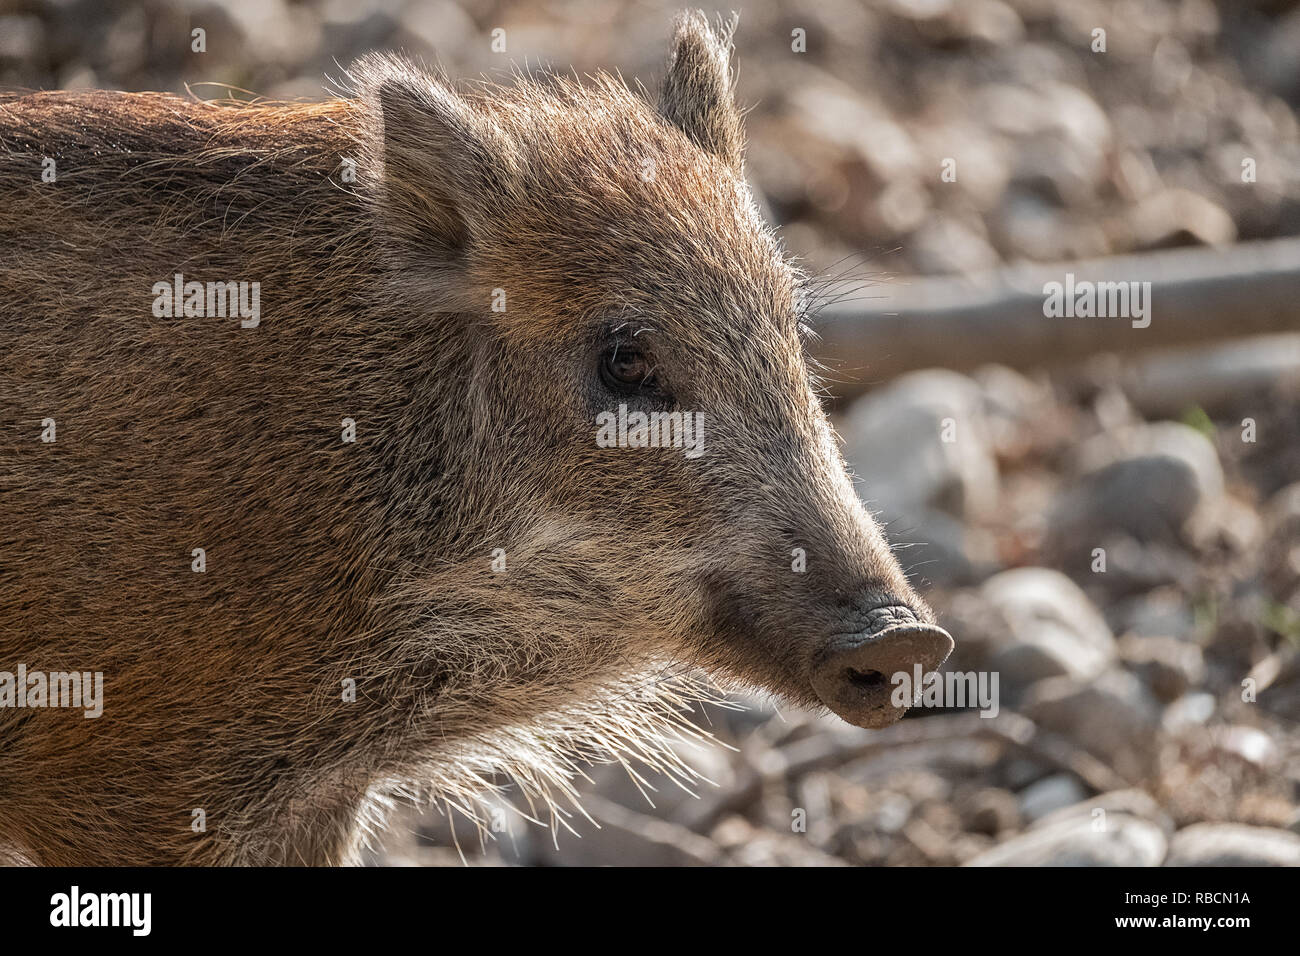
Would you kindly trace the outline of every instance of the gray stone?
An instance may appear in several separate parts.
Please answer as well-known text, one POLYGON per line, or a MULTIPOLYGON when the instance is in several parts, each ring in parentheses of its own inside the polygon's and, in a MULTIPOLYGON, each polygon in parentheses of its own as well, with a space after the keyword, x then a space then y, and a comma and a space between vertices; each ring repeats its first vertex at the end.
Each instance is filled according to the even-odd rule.
POLYGON ((1081 580, 1106 590, 1108 594, 1123 595, 1169 587, 1182 593, 1196 586, 1198 565, 1184 543, 1140 542, 1128 534, 1112 531, 1096 535, 1076 532, 1067 537, 1058 527, 1052 531, 1048 547, 1049 553, 1081 580), (1104 558, 1104 572, 1098 570, 1098 557, 1104 558))
POLYGON ((1070 818, 1085 818, 1090 821, 1105 820, 1107 816, 1114 814, 1124 814, 1158 824, 1167 837, 1174 832, 1173 822, 1163 810, 1157 800, 1144 790, 1134 788, 1112 791, 1094 796, 1057 810, 1043 817, 1034 823, 1034 827, 1045 827, 1070 818))
POLYGON ((1189 826, 1175 834, 1171 841, 1166 866, 1211 866, 1220 867, 1243 866, 1300 866, 1300 836, 1287 830, 1230 823, 1201 823, 1189 826))
POLYGON ((968 861, 966 866, 1158 866, 1163 859, 1167 848, 1166 836, 1158 824, 1123 813, 1108 813, 1101 828, 1091 817, 1070 816, 1055 822, 1032 828, 968 861))
POLYGON ((1120 774, 1130 779, 1139 779, 1149 770, 1159 727, 1160 709, 1152 695, 1135 675, 1121 670, 1112 670, 1083 685, 1064 677, 1053 678, 1033 685, 1022 708, 1023 712, 1045 729, 1064 735, 1106 762, 1120 774))
POLYGON ((919 274, 962 274, 975 273, 991 269, 1000 263, 999 257, 984 235, 959 218, 937 215, 930 218, 917 230, 909 236, 906 245, 908 257, 919 274))
POLYGON ((1186 244, 1190 242, 1212 245, 1223 245, 1236 240, 1236 226, 1228 212, 1208 198, 1188 189, 1170 188, 1144 198, 1127 210, 1128 230, 1137 249, 1154 249, 1186 244))
POLYGON ((1053 550, 1076 555, 1088 553, 1107 532, 1123 532, 1142 542, 1188 540, 1188 524, 1199 511, 1222 496, 1224 485, 1222 469, 1213 445, 1203 434, 1188 426, 1172 422, 1127 427, 1085 442, 1075 464, 1078 476, 1058 499, 1048 523, 1053 550))
POLYGON ((1146 593, 1118 603, 1110 609, 1116 632, 1136 636, 1168 636, 1188 640, 1192 638, 1196 615, 1185 595, 1176 588, 1165 587, 1155 589, 1146 593))
POLYGON ((860 482, 866 500, 905 515, 934 507, 960 518, 996 503, 997 469, 987 446, 982 391, 973 380, 952 371, 933 369, 910 373, 854 402, 840 426, 847 461, 860 482), (945 441, 945 426, 950 424, 953 441, 945 441))
POLYGON ((893 544, 905 547, 904 563, 922 566, 928 578, 946 583, 971 581, 980 571, 986 573, 995 550, 962 520, 995 508, 998 491, 996 464, 989 443, 983 391, 973 380, 947 370, 926 370, 906 375, 856 401, 839 424, 846 458, 867 506, 879 515, 893 544))
POLYGON ((1058 773, 1032 784, 1019 794, 1019 810, 1022 817, 1031 822, 1036 821, 1059 809, 1075 804, 1087 795, 1087 791, 1072 774, 1058 773))
POLYGON ((972 376, 982 390, 986 429, 990 443, 999 454, 1014 455, 1022 451, 1036 420, 1054 406, 1049 389, 1009 367, 998 365, 985 365, 975 371, 972 376))
POLYGON ((1162 716, 1162 729, 1167 733, 1178 733, 1193 728, 1204 726, 1214 715, 1217 704, 1214 694, 1206 692, 1197 692, 1188 694, 1169 704, 1162 716))
POLYGON ((998 569, 996 540, 984 530, 971 527, 943 512, 928 508, 919 508, 915 512, 887 520, 886 535, 906 569, 916 568, 931 582, 950 586, 970 584, 986 577, 998 569))
POLYGON ((1257 79, 1262 81, 1270 90, 1286 100, 1293 100, 1300 92, 1300 10, 1293 10, 1270 22, 1270 27, 1262 37, 1258 49, 1242 63, 1257 79))
POLYGON ((1002 626, 999 633, 988 636, 992 644, 989 667, 1002 672, 1008 681, 1023 685, 1045 678, 1060 676, 1087 679, 1103 671, 1115 657, 1115 642, 1107 624, 1088 598, 1069 578, 1059 572, 1044 568, 1020 568, 1000 573, 988 579, 978 593, 993 610, 1002 626))
POLYGON ((421 0, 421 2, 408 5, 400 17, 400 25, 403 31, 415 41, 414 46, 435 50, 453 49, 473 41, 478 31, 473 19, 461 6, 449 0, 421 0))
POLYGON ((35 61, 45 55, 45 35, 43 23, 38 17, 31 15, 11 15, 0 16, 0 60, 35 61))

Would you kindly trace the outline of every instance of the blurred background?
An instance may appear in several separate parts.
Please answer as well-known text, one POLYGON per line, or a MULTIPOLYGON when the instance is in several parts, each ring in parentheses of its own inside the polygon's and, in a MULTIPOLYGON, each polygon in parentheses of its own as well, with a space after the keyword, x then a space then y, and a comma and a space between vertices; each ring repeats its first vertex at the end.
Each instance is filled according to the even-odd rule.
MULTIPOLYGON (((947 669, 999 674, 998 716, 967 708, 917 708, 893 728, 873 733, 757 698, 696 715, 725 746, 682 746, 682 756, 709 780, 687 790, 652 774, 640 787, 622 767, 595 767, 581 786, 584 810, 556 834, 506 813, 506 830, 484 835, 435 809, 402 812, 367 857, 382 864, 728 864, 923 865, 994 864, 1166 865, 1300 862, 1300 291, 1295 297, 1300 225, 1300 4, 1278 0, 819 0, 815 2, 737 3, 738 100, 749 109, 747 173, 790 249, 842 299, 821 318, 827 377, 848 460, 910 572, 958 643, 947 669), (1074 262, 1125 255, 1123 280, 1157 280, 1150 331, 1121 320, 1050 319, 999 306, 1027 262, 1062 281, 1074 262), (925 301, 934 292, 987 300, 978 356, 927 324, 925 301), (1108 322, 1109 338, 1077 337, 1055 357, 1019 351, 1013 323, 1108 322), (1237 291, 1163 312, 1160 279, 1170 271, 1237 291), (863 330, 906 310, 908 338, 882 350, 863 330), (1151 349, 1180 324, 1201 328, 1197 342, 1151 349), (1272 304, 1260 310, 1253 270, 1267 270, 1272 304)), ((162 89, 202 96, 318 97, 356 55, 395 48, 441 63, 454 77, 505 76, 511 67, 618 71, 652 85, 661 73, 674 2, 284 0, 0 0, 0 87, 162 89), (206 53, 191 53, 192 28, 206 30, 206 53)))

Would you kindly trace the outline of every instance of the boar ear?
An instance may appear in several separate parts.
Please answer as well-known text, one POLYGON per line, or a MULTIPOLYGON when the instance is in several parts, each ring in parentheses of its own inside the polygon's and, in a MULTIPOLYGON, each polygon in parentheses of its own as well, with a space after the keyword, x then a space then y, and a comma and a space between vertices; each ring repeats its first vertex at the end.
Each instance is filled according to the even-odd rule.
POLYGON ((731 41, 738 19, 735 15, 715 33, 701 11, 682 13, 676 20, 667 73, 662 86, 659 108, 662 115, 681 130, 701 148, 716 155, 736 170, 740 171, 743 141, 739 114, 735 106, 730 61, 731 41))
POLYGON ((414 250, 455 257, 479 234, 494 214, 495 203, 511 189, 514 149, 495 121, 461 97, 446 81, 405 64, 387 58, 362 62, 353 72, 360 77, 371 114, 371 156, 380 178, 377 215, 393 239, 414 250))

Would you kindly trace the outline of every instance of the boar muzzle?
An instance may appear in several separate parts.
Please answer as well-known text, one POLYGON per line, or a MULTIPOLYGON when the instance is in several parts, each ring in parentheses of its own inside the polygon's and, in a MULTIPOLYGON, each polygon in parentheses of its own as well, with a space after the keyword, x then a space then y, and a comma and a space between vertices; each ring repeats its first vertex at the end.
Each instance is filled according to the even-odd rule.
POLYGON ((950 635, 940 627, 920 621, 912 610, 902 605, 886 605, 866 611, 865 627, 852 633, 835 635, 823 646, 815 658, 812 673, 812 688, 823 703, 845 721, 864 728, 884 727, 900 719, 907 708, 894 705, 891 699, 895 691, 894 675, 902 671, 911 676, 917 663, 924 675, 937 670, 952 651, 954 643, 950 635))

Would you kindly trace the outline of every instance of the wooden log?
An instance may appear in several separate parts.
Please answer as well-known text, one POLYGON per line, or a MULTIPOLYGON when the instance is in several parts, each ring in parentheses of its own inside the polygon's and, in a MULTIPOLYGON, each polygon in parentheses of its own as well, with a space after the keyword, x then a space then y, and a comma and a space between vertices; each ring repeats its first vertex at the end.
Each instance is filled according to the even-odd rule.
POLYGON ((989 362, 1024 369, 1072 364, 1101 351, 1122 353, 1257 334, 1300 330, 1300 238, 1241 243, 1232 247, 1178 249, 1064 264, 1015 266, 969 277, 896 278, 834 289, 846 301, 825 307, 817 324, 821 338, 812 351, 825 366, 833 395, 846 399, 903 372, 928 366, 965 370, 989 362), (1150 282, 1150 323, 1142 328, 1126 317, 1045 316, 1046 283, 1065 283, 1071 274, 1076 290, 1081 282, 1150 282))

